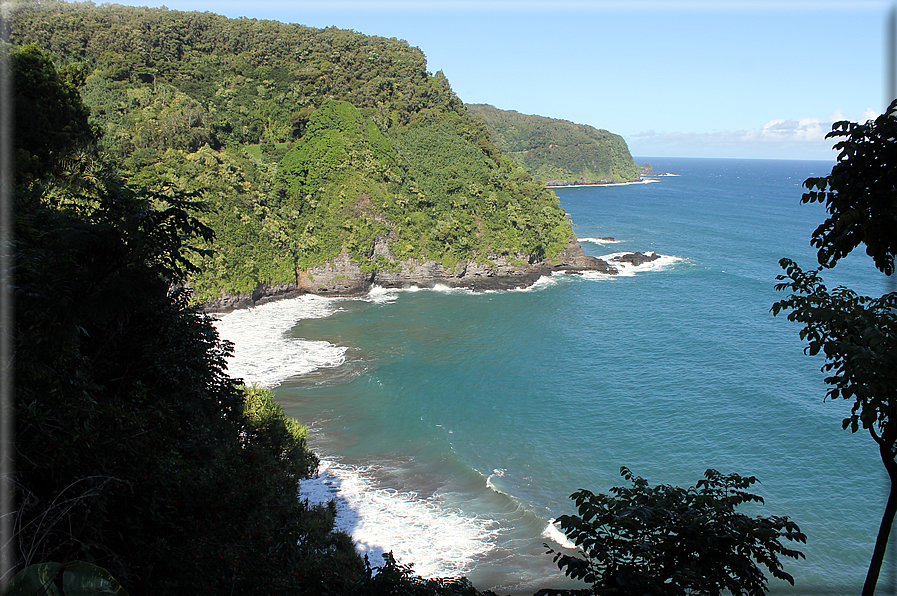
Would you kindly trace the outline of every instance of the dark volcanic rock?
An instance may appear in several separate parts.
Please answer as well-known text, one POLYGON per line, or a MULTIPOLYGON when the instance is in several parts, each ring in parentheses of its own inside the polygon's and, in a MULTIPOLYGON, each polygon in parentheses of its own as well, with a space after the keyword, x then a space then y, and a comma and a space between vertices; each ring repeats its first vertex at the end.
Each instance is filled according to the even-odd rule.
POLYGON ((653 261, 661 257, 652 251, 647 253, 637 252, 633 253, 629 253, 615 257, 610 260, 618 262, 627 262, 635 266, 638 266, 644 263, 653 261))
MULTIPOLYGON (((618 270, 604 260, 585 255, 578 242, 572 240, 555 262, 542 261, 526 255, 504 255, 480 262, 474 261, 462 262, 453 267, 446 267, 438 262, 426 260, 411 260, 400 262, 398 269, 364 272, 345 250, 330 262, 298 273, 296 282, 271 286, 262 284, 253 292, 234 295, 224 294, 199 306, 206 312, 229 312, 237 309, 253 307, 274 300, 308 294, 327 296, 357 296, 366 294, 375 285, 388 288, 406 288, 414 286, 426 288, 442 285, 457 288, 467 288, 475 291, 506 290, 531 286, 540 278, 553 272, 578 273, 585 271, 597 271, 608 274, 616 274, 618 270)), ((374 247, 374 253, 390 257, 385 240, 374 247)), ((636 252, 648 261, 653 259, 636 252)))
POLYGON ((597 271, 610 274, 616 274, 617 270, 603 260, 595 257, 585 255, 583 250, 579 243, 574 240, 569 243, 565 250, 560 256, 560 263, 551 268, 556 271, 572 272, 593 271, 597 271))

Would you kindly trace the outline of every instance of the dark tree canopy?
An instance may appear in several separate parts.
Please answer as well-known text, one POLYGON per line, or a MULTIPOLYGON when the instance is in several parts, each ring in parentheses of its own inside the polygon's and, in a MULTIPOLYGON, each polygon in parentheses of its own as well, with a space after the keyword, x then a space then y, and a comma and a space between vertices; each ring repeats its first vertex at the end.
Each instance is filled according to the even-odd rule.
POLYGON ((837 122, 826 138, 844 137, 834 147, 840 151, 837 162, 828 178, 809 178, 804 184, 811 191, 803 195, 802 202, 823 202, 830 216, 813 233, 811 243, 818 248, 818 269, 806 271, 790 259, 784 258, 779 263, 786 273, 777 277, 776 289, 793 292, 789 297, 774 304, 771 309, 774 315, 787 311, 787 320, 802 323, 800 337, 808 343, 805 352, 812 356, 822 353, 826 359, 821 371, 828 373, 826 398, 852 400, 851 414, 843 419, 843 428, 855 432, 864 428, 878 445, 881 459, 890 477, 890 489, 863 590, 864 596, 870 596, 874 593, 897 508, 897 292, 887 293, 877 298, 859 295, 845 287, 827 289, 820 275, 824 268, 833 267, 862 243, 879 270, 890 276, 894 271, 894 258, 897 253, 897 103, 896 99, 883 115, 864 124, 837 122))
POLYGON ((18 100, 28 98, 27 108, 38 115, 55 110, 70 119, 58 135, 40 126, 16 128, 15 144, 20 153, 38 157, 17 162, 15 197, 16 502, 15 545, 17 567, 54 562, 68 569, 75 560, 91 561, 109 570, 132 594, 269 593, 347 593, 368 575, 348 536, 332 532, 334 510, 309 507, 297 500, 298 482, 314 472, 318 460, 307 450, 303 429, 285 418, 268 393, 243 388, 225 374, 228 346, 220 341, 210 320, 188 306, 186 292, 177 285, 192 265, 186 255, 192 238, 212 239, 208 229, 189 213, 190 201, 179 195, 163 196, 127 186, 109 160, 91 150, 85 110, 44 54, 32 47, 12 53, 18 100))
POLYGON ((299 483, 316 472, 318 459, 306 446, 306 428, 286 416, 267 389, 244 386, 225 372, 230 346, 219 339, 211 320, 188 304, 188 293, 180 283, 195 265, 188 256, 194 240, 213 241, 209 229, 193 216, 194 198, 148 191, 126 184, 114 161, 96 151, 80 101, 40 49, 26 48, 11 54, 21 96, 38 115, 51 107, 71 116, 66 134, 48 134, 42 127, 16 129, 16 148, 40 159, 19 161, 15 182, 15 296, 16 460, 15 565, 20 570, 14 594, 47 594, 53 578, 66 594, 111 593, 121 584, 130 595, 255 594, 374 596, 392 594, 475 596, 481 593, 464 579, 422 579, 390 558, 376 579, 347 534, 334 531, 336 505, 312 506, 298 499, 299 483), (94 590, 70 590, 74 583, 94 590), (25 87, 34 81, 40 92, 25 87))
POLYGON ((709 469, 694 487, 684 488, 667 485, 650 486, 647 481, 623 467, 620 474, 632 483, 632 487, 613 487, 608 494, 594 494, 587 490, 579 490, 571 496, 578 508, 579 516, 560 516, 560 527, 579 549, 578 555, 554 553, 557 564, 569 576, 592 584, 592 594, 623 596, 671 596, 691 594, 718 595, 727 591, 736 595, 760 596, 767 590, 767 581, 761 568, 765 567, 774 577, 794 583, 792 576, 783 570, 779 557, 804 558, 802 553, 784 546, 780 540, 807 542, 797 525, 786 517, 751 517, 735 511, 743 503, 763 503, 762 497, 746 491, 757 479, 734 474, 724 475, 709 469))
POLYGON ((894 258, 897 253, 897 99, 877 120, 862 124, 846 121, 837 122, 825 138, 843 138, 833 147, 841 153, 830 175, 822 178, 810 178, 804 183, 809 192, 803 195, 802 201, 824 203, 830 217, 816 229, 812 236, 812 244, 819 249, 818 260, 822 266, 831 267, 861 244, 866 245, 866 253, 873 258, 876 267, 887 275, 894 273, 894 258))
POLYGON ((14 136, 16 143, 16 166, 22 174, 34 176, 47 171, 54 165, 58 165, 61 157, 79 148, 84 148, 97 140, 97 135, 88 122, 89 111, 82 102, 77 88, 64 81, 57 72, 49 56, 33 45, 28 45, 10 55, 10 74, 14 84, 14 136))

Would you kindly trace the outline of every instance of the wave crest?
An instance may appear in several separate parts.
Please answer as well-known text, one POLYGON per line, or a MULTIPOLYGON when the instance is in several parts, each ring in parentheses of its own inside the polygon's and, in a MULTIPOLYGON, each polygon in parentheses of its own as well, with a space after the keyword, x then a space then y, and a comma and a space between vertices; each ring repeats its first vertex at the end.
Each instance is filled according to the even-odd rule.
POLYGON ((336 312, 338 299, 309 295, 271 302, 254 308, 239 310, 217 316, 215 324, 220 337, 233 343, 234 351, 227 361, 228 372, 232 377, 241 378, 247 383, 253 383, 267 387, 276 387, 286 380, 322 368, 333 368, 344 364, 346 348, 323 341, 308 340, 291 337, 290 330, 301 320, 327 317, 336 312))
POLYGON ((623 241, 610 237, 599 238, 593 237, 584 237, 582 238, 577 238, 577 241, 581 243, 585 242, 589 243, 602 245, 609 244, 615 244, 623 241))
POLYGON ((424 498, 413 492, 404 492, 389 488, 379 488, 374 481, 371 469, 350 466, 322 459, 317 478, 302 481, 300 485, 300 498, 312 504, 321 504, 333 500, 337 508, 336 529, 350 533, 360 553, 367 555, 373 568, 384 564, 382 553, 392 551, 398 561, 413 561, 416 573, 424 577, 443 576, 460 576, 470 572, 476 559, 492 550, 496 523, 487 519, 465 517, 459 510, 445 506, 438 497, 424 498))

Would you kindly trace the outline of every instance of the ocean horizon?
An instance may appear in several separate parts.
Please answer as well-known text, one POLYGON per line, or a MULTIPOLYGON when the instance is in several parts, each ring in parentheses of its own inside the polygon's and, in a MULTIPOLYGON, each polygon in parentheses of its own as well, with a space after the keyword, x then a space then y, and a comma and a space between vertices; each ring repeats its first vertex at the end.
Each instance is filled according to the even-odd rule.
MULTIPOLYGON (((753 488, 767 503, 744 508, 749 514, 790 516, 807 536, 806 560, 783 560, 796 586, 769 577, 772 594, 860 594, 887 495, 887 476, 871 437, 840 429, 852 401, 824 402, 823 358, 805 356, 797 325, 771 315, 770 306, 786 295, 773 289, 781 257, 791 258, 807 269, 817 264, 809 236, 825 216, 822 206, 800 204, 804 179, 829 174, 833 161, 639 158, 664 175, 652 183, 554 188, 587 255, 608 258, 627 252, 656 252, 660 259, 613 274, 547 275, 527 289, 478 293, 448 288, 394 290, 379 288, 357 298, 298 297, 217 316, 219 335, 235 344, 229 374, 272 389, 287 414, 310 426, 309 443, 323 460, 318 478, 302 482, 301 499, 337 501, 339 528, 348 531, 375 567, 388 550, 422 576, 466 576, 479 588, 503 594, 531 594, 541 588, 578 586, 560 573, 545 550, 571 546, 552 520, 576 512, 568 495, 582 487, 598 493, 627 484, 618 471, 624 465, 653 484, 693 485, 708 468, 759 478, 753 488)), ((829 288, 841 284, 876 296, 892 289, 859 250, 823 276, 829 288)), ((896 539, 892 538, 878 593, 897 593, 896 539)))

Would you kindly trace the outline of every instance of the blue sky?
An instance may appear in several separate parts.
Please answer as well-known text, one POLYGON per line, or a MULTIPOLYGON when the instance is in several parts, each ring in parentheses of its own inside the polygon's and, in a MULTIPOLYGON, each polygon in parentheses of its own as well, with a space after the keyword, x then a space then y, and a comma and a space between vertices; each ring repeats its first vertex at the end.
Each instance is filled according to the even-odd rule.
POLYGON ((881 1, 779 0, 775 1, 523 0, 167 0, 147 3, 125 0, 127 4, 161 6, 179 10, 207 10, 228 16, 278 20, 318 27, 332 26, 406 40, 426 53, 430 72, 444 71, 457 95, 466 103, 489 103, 497 107, 587 124, 623 135, 634 156, 726 157, 834 160, 831 142, 823 138, 834 120, 865 120, 885 110, 885 21, 893 3, 881 1))

